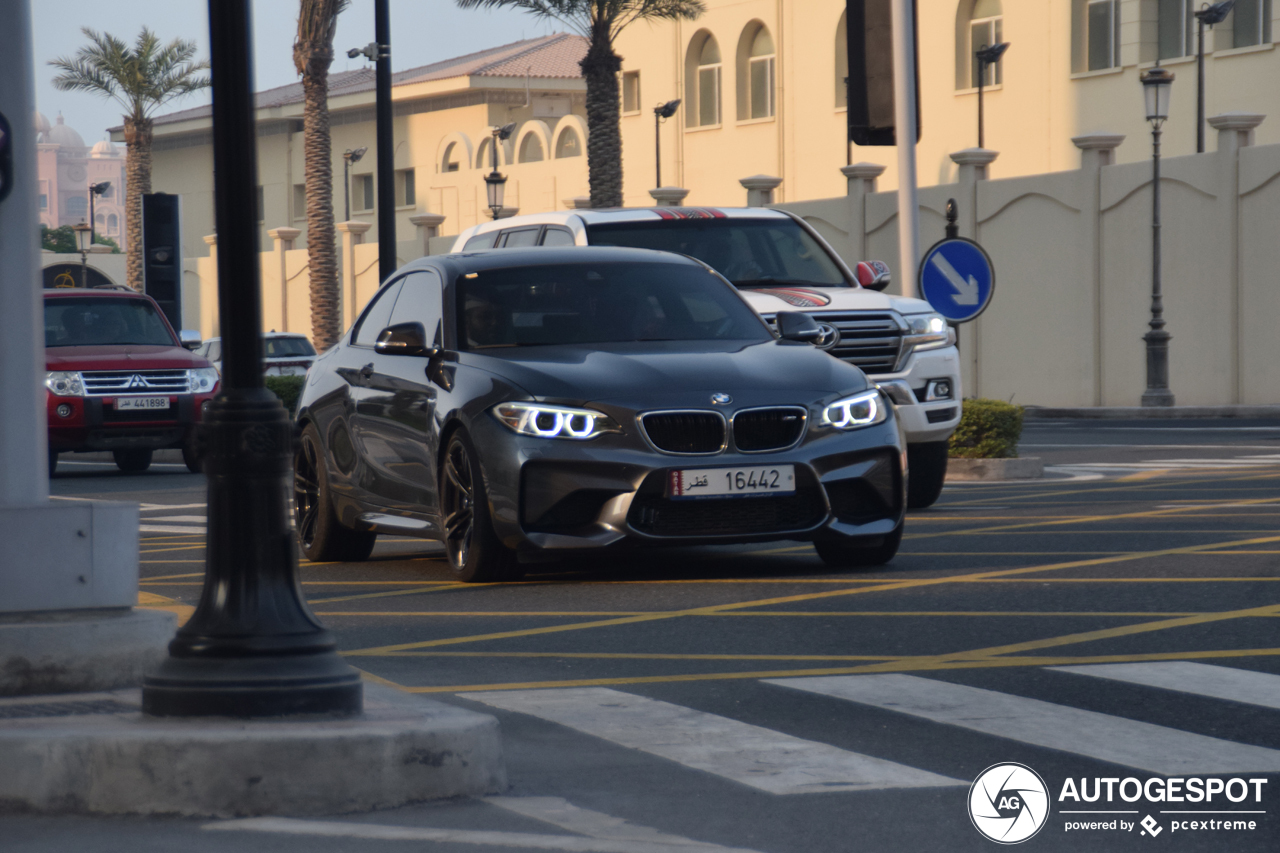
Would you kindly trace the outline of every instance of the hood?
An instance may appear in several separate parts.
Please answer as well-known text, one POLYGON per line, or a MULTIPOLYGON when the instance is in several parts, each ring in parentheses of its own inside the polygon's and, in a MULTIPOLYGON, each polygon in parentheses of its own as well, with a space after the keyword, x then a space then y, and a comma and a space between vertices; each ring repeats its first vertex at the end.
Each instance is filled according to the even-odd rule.
POLYGON ((120 346, 98 346, 50 347, 45 350, 47 369, 84 371, 115 370, 191 369, 211 366, 206 360, 183 348, 174 346, 138 345, 120 346))
POLYGON ((466 361, 505 378, 539 399, 581 403, 600 402, 632 407, 706 405, 708 394, 724 391, 740 402, 777 403, 801 403, 835 394, 860 391, 870 386, 862 371, 806 344, 787 341, 747 342, 674 341, 580 346, 556 346, 497 349, 465 353, 466 361))
POLYGON ((864 311, 880 311, 893 310, 903 314, 909 314, 933 311, 932 307, 924 300, 893 295, 861 288, 845 287, 809 287, 794 286, 771 288, 743 288, 738 291, 758 313, 769 315, 782 311, 814 312, 859 310, 864 311))

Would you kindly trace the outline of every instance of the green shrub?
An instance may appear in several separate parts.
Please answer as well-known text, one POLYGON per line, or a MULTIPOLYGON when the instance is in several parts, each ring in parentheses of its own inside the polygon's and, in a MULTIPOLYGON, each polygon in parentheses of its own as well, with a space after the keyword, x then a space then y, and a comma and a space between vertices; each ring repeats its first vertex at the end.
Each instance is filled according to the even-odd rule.
POLYGON ((288 375, 284 376, 264 376, 265 386, 279 397, 284 406, 291 416, 295 414, 297 402, 306 381, 306 376, 288 375))
POLYGON ((961 421, 950 439, 949 456, 964 458, 1009 458, 1017 456, 1017 445, 1022 431, 1024 411, 1023 407, 997 400, 976 398, 963 400, 961 421))

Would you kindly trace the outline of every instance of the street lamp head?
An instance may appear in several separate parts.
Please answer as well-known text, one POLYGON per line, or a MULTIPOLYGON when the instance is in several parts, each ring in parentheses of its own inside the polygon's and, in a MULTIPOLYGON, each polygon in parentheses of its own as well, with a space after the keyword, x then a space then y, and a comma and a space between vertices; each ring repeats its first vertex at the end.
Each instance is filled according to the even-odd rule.
POLYGON ((1210 4, 1205 4, 1198 10, 1193 14, 1201 23, 1212 26, 1223 22, 1234 6, 1235 0, 1221 0, 1221 2, 1210 4))
POLYGON ((976 55, 980 62, 987 64, 992 64, 999 61, 1004 52, 1010 47, 1011 42, 1003 42, 989 46, 984 46, 977 51, 976 55))
POLYGON ((103 181, 95 184, 90 184, 90 188, 91 192, 97 195, 101 195, 111 188, 111 181, 103 181))
POLYGON ((681 99, 676 99, 667 102, 654 108, 655 115, 662 119, 666 119, 673 116, 681 103, 681 99))
POLYGON ((500 141, 505 141, 511 137, 516 128, 517 124, 513 122, 494 129, 493 132, 494 136, 500 141))
POLYGON ((487 202, 494 219, 498 219, 504 204, 504 196, 506 177, 495 170, 483 177, 486 183, 487 202))
POLYGON ((376 42, 372 42, 361 48, 352 48, 347 51, 347 56, 352 59, 363 56, 370 61, 376 61, 378 56, 378 47, 376 42))
POLYGON ((367 151, 367 147, 362 146, 358 148, 345 151, 343 156, 348 162, 353 164, 360 161, 367 151))
POLYGON ((1157 128, 1166 120, 1168 116, 1171 87, 1175 75, 1167 69, 1158 66, 1145 70, 1139 77, 1144 88, 1144 96, 1147 119, 1157 128))
POLYGON ((92 230, 90 225, 82 221, 71 228, 75 233, 79 253, 84 253, 88 251, 92 240, 91 236, 92 230))

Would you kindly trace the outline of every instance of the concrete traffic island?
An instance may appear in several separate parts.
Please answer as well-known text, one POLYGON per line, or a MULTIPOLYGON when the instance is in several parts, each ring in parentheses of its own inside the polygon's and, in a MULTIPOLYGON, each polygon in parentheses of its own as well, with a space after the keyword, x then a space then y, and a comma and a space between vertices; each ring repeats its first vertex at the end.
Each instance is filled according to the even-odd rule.
POLYGON ((997 458, 953 458, 948 459, 946 482, 1019 480, 1043 478, 1044 468, 1042 460, 1037 457, 997 458))
POLYGON ((1 699, 0 708, 0 812, 127 814, 171 814, 193 816, 317 815, 372 811, 437 798, 498 793, 507 786, 497 719, 366 682, 363 714, 344 718, 295 717, 269 721, 220 718, 159 718, 142 715, 139 690, 1 699))

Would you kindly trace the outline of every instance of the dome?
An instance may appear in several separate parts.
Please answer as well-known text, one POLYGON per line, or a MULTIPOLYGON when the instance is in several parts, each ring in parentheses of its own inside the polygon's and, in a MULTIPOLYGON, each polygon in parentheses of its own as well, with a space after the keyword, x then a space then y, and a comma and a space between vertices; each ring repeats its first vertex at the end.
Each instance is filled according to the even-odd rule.
POLYGON ((59 114, 56 119, 56 124, 44 134, 44 141, 57 144, 69 149, 83 149, 85 145, 83 140, 79 133, 64 123, 63 115, 59 114))
POLYGON ((118 151, 115 145, 108 140, 104 139, 94 144, 90 152, 90 157, 99 158, 113 157, 118 156, 118 151))
POLYGON ((41 134, 49 131, 51 126, 47 117, 38 111, 36 111, 34 115, 34 129, 37 134, 41 134))

